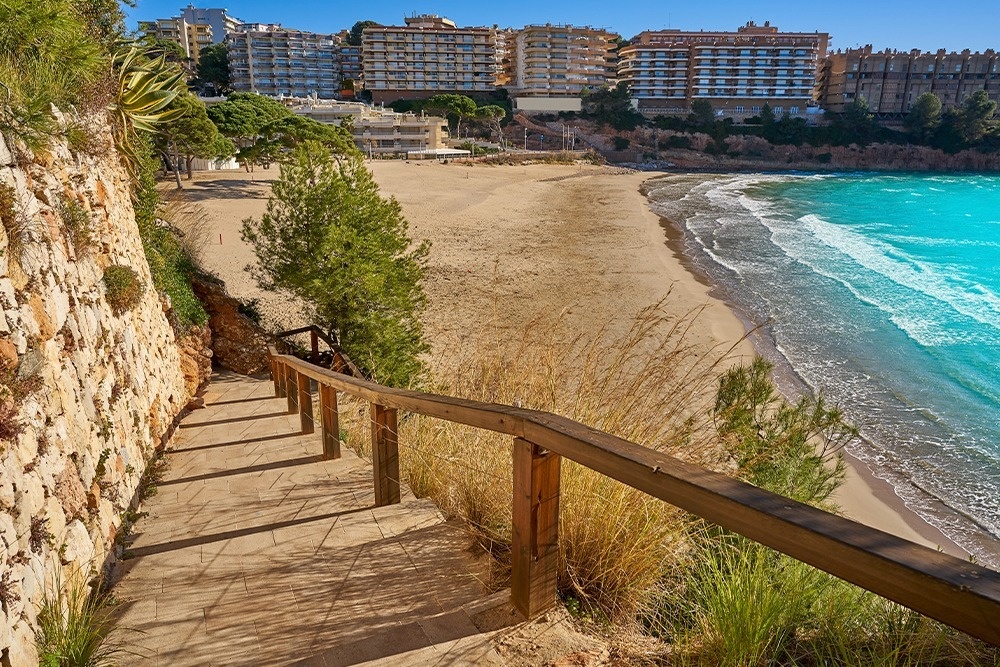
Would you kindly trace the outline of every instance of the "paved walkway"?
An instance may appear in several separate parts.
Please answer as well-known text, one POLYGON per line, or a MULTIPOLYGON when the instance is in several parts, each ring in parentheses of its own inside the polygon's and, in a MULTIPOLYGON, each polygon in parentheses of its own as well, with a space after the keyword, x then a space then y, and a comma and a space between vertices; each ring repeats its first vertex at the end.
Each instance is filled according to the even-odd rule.
POLYGON ((480 632, 472 620, 503 604, 507 594, 485 595, 480 564, 470 555, 468 539, 455 527, 445 522, 434 505, 405 491, 400 505, 374 509, 371 466, 345 447, 342 460, 322 461, 319 434, 299 435, 298 416, 285 414, 285 399, 274 399, 272 383, 230 374, 216 374, 205 397, 207 407, 185 417, 167 455, 169 468, 156 493, 142 507, 149 515, 138 522, 123 577, 114 591, 126 608, 119 625, 140 632, 122 635, 144 656, 127 664, 170 666, 215 665, 495 664, 498 659, 488 634, 480 632))

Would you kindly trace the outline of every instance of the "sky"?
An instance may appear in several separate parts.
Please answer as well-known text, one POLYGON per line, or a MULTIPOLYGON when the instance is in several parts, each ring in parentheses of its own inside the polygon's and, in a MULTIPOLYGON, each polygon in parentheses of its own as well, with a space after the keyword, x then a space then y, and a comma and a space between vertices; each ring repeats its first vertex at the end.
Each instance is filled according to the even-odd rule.
MULTIPOLYGON (((404 16, 420 13, 437 14, 451 19, 461 26, 497 25, 516 28, 535 23, 586 25, 607 28, 628 38, 644 30, 675 28, 686 30, 733 30, 751 20, 761 24, 768 21, 785 31, 821 31, 831 34, 831 49, 850 48, 871 44, 877 49, 963 50, 982 51, 991 48, 1000 52, 1000 0, 860 0, 775 2, 760 0, 688 0, 681 2, 638 0, 619 2, 612 0, 507 0, 503 2, 479 2, 467 0, 381 0, 376 2, 299 0, 205 0, 193 3, 198 7, 225 7, 230 14, 248 22, 279 23, 288 28, 329 33, 348 28, 359 20, 373 20, 385 25, 402 25, 404 16)), ((188 3, 184 0, 138 0, 137 8, 127 8, 129 28, 135 29, 137 20, 173 17, 188 3)))

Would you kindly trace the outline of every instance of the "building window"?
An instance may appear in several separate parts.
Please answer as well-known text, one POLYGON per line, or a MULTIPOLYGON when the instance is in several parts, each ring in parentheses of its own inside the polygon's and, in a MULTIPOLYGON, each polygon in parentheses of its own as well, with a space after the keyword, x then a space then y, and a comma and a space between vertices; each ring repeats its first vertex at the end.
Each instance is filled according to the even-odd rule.
POLYGON ((751 109, 752 113, 757 114, 761 113, 761 106, 752 106, 751 109))
POLYGON ((741 114, 745 112, 745 107, 743 106, 736 106, 735 108, 735 112, 739 114, 741 114))

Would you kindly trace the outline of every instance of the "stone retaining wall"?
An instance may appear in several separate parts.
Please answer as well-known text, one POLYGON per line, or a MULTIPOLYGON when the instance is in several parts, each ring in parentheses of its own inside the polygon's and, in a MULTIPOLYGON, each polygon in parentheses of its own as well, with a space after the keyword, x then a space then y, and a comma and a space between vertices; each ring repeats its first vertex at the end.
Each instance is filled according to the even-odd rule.
POLYGON ((141 474, 208 371, 207 331, 195 330, 180 345, 164 311, 168 308, 153 288, 134 217, 128 178, 104 130, 105 158, 74 154, 63 140, 34 156, 11 149, 0 140, 0 185, 15 202, 0 213, 6 220, 0 228, 0 371, 0 432, 9 434, 0 443, 0 663, 5 666, 38 665, 33 645, 34 622, 44 590, 81 572, 101 572, 115 552, 123 514, 136 497, 141 474), (132 267, 146 286, 135 306, 117 314, 108 303, 103 271, 112 264, 132 267), (69 231, 74 214, 78 230, 82 219, 92 229, 89 242, 85 233, 69 231))

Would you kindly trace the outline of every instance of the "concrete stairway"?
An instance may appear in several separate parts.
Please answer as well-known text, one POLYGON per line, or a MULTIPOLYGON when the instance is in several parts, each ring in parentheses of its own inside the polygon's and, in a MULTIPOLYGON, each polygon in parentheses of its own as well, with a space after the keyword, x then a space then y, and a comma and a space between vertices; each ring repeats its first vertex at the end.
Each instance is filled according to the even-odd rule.
POLYGON ((125 663, 141 665, 214 665, 497 664, 490 633, 481 633, 473 619, 500 611, 508 594, 487 595, 482 583, 484 566, 470 555, 469 541, 459 528, 444 521, 434 505, 405 491, 402 504, 374 509, 371 466, 346 448, 340 460, 322 461, 319 435, 299 435, 298 415, 286 415, 284 399, 274 399, 271 382, 236 375, 216 373, 205 397, 206 407, 185 417, 167 454, 168 471, 142 509, 148 514, 138 522, 115 594, 125 602, 120 635, 140 656, 125 663))

